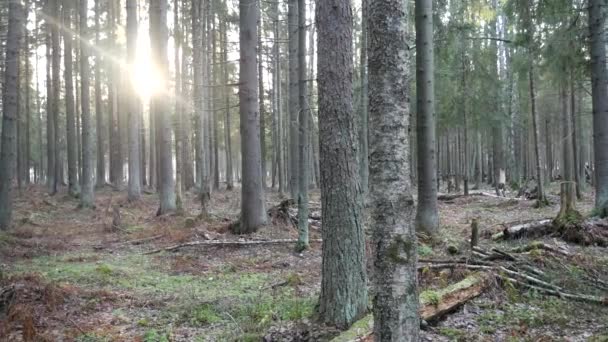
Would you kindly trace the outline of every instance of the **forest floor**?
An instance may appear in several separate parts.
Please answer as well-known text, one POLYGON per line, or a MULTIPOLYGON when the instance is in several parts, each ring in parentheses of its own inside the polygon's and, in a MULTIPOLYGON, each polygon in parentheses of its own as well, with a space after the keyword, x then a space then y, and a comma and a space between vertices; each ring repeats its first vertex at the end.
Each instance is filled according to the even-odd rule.
MULTIPOLYGON (((145 194, 140 203, 127 203, 126 193, 104 188, 97 192, 96 209, 77 210, 77 201, 62 193, 49 197, 42 187, 30 186, 16 197, 15 227, 10 233, 0 233, 0 341, 159 341, 260 341, 264 337, 275 340, 323 340, 314 331, 302 332, 311 324, 320 285, 321 246, 316 242, 304 253, 294 253, 292 243, 239 246, 194 246, 167 252, 144 254, 155 249, 195 240, 241 240, 296 239, 296 228, 278 219, 251 236, 236 236, 229 233, 228 225, 239 217, 239 190, 213 193, 209 219, 199 219, 195 194, 185 193, 183 214, 156 217, 157 195, 145 194), (120 230, 111 229, 115 206, 119 206, 122 222, 120 230), (3 298, 3 289, 9 289, 12 299, 3 298), (294 331, 299 331, 300 337, 286 337, 294 331)), ((425 329, 423 339, 431 341, 608 341, 608 305, 587 304, 539 294, 497 282, 481 295, 425 329)), ((418 249, 419 257, 425 259, 455 258, 467 255, 471 218, 479 218, 481 247, 507 249, 529 243, 527 239, 503 242, 492 242, 491 235, 501 230, 501 224, 522 220, 554 217, 558 211, 557 184, 548 188, 555 204, 541 209, 535 209, 533 201, 508 200, 483 196, 475 196, 440 202, 441 238, 432 245, 421 243, 418 249), (456 246, 458 256, 447 253, 456 246)), ((606 248, 568 244, 556 237, 540 237, 540 241, 569 252, 567 257, 539 250, 523 253, 555 283, 579 293, 607 297, 608 289, 595 287, 597 283, 608 284, 608 254, 606 248)), ((431 291, 462 279, 468 274, 464 268, 451 270, 422 272, 420 276, 421 291, 431 291)), ((577 206, 585 215, 590 213, 593 196, 589 192, 577 206)), ((267 193, 268 208, 281 202, 278 194, 267 193)), ((311 239, 320 239, 320 227, 311 226, 311 239)), ((314 192, 310 200, 319 207, 319 194, 314 192)))

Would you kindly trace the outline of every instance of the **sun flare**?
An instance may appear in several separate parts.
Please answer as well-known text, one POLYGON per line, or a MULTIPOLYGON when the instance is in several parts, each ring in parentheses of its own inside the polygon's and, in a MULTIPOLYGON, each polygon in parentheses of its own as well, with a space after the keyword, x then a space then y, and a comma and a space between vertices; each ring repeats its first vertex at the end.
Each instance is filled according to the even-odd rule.
POLYGON ((158 70, 155 66, 151 54, 149 40, 145 35, 139 35, 137 43, 134 65, 129 66, 131 83, 136 93, 144 100, 149 98, 163 91, 164 81, 158 70))

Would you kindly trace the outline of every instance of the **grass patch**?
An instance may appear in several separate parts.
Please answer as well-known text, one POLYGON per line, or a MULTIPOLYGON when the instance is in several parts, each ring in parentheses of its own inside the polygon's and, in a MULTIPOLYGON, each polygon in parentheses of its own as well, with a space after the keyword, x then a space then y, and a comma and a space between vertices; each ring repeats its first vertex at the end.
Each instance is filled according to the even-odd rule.
POLYGON ((439 334, 440 334, 448 338, 453 341, 462 341, 466 339, 466 335, 467 335, 466 331, 460 330, 460 329, 445 327, 440 327, 438 330, 439 334))

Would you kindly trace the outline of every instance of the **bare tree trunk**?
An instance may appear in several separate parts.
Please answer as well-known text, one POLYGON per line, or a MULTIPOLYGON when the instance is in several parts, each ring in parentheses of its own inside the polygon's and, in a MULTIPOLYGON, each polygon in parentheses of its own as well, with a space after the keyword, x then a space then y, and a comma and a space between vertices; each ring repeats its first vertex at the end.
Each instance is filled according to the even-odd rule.
POLYGON ((265 201, 261 165, 261 154, 259 120, 259 106, 258 99, 256 57, 257 29, 257 19, 259 12, 256 0, 239 0, 239 20, 240 24, 239 37, 240 54, 239 75, 239 100, 241 143, 242 165, 241 212, 240 224, 234 228, 234 233, 254 233, 258 228, 266 223, 265 201))
MULTIPOLYGON (((398 0, 371 0, 369 10, 370 53, 369 58, 370 118, 371 127, 370 184, 372 203, 372 223, 375 261, 374 280, 374 334, 376 341, 419 341, 419 323, 416 261, 417 254, 414 218, 414 202, 412 195, 408 168, 395 166, 407 164, 408 158, 408 126, 409 108, 408 97, 409 73, 408 4, 398 0)), ((432 0, 417 0, 415 5, 417 62, 428 61, 432 53, 432 0)), ((432 88, 429 88, 423 100, 432 101, 432 88)), ((428 81, 432 80, 432 72, 426 76, 428 81)), ((435 147, 432 140, 427 148, 435 147)), ((433 113, 432 106, 428 113, 433 113)), ((434 175, 436 170, 430 169, 434 175)))
POLYGON ((428 1, 416 1, 416 44, 417 48, 416 59, 417 124, 418 184, 418 207, 416 217, 416 229, 431 236, 436 236, 439 231, 439 223, 437 201, 437 194, 435 140, 434 71, 432 2, 428 1))
POLYGON ((16 136, 17 115, 19 103, 18 100, 18 71, 20 60, 20 50, 23 31, 23 10, 21 1, 17 0, 9 0, 9 21, 7 37, 4 82, 2 97, 3 110, 1 139, 0 164, 0 230, 7 230, 10 226, 12 214, 12 201, 10 189, 14 175, 15 169, 17 145, 16 136))
POLYGON ((591 63, 592 98, 593 118, 593 144, 595 168, 595 182, 596 186, 595 199, 595 210, 596 214, 602 217, 608 216, 608 148, 608 107, 608 72, 606 66, 605 25, 606 18, 605 5, 605 1, 599 0, 590 0, 588 8, 589 14, 590 47, 591 63))
POLYGON ((272 4, 274 20, 273 25, 273 61, 274 65, 273 86, 274 97, 273 100, 273 108, 276 124, 274 129, 276 138, 274 143, 277 162, 278 184, 278 190, 281 197, 284 193, 284 167, 283 169, 284 161, 282 131, 283 131, 282 118, 281 87, 281 67, 279 51, 280 51, 279 22, 279 15, 278 2, 272 4))
POLYGON ((204 42, 203 37, 203 30, 204 26, 202 14, 203 4, 203 0, 195 0, 192 4, 192 22, 193 60, 193 79, 194 83, 193 92, 197 134, 196 140, 197 158, 197 177, 200 188, 199 198, 201 202, 201 215, 207 216, 207 208, 210 195, 207 168, 207 156, 205 153, 205 126, 206 122, 205 118, 204 89, 203 70, 205 58, 203 51, 204 42))
MULTIPOLYGON (((94 190, 93 157, 94 153, 93 148, 93 129, 90 110, 90 85, 89 54, 89 48, 87 43, 83 43, 81 46, 80 67, 81 71, 81 99, 82 121, 82 171, 80 205, 82 207, 94 207, 94 190)), ((89 41, 89 32, 87 23, 88 15, 88 0, 80 0, 80 4, 79 8, 80 14, 80 37, 86 41, 89 41)))
MULTIPOLYGON (((157 134, 156 138, 159 150, 159 165, 160 173, 159 180, 160 206, 157 214, 162 215, 176 210, 175 187, 174 185, 171 140, 171 125, 167 98, 157 94, 152 100, 154 113, 157 126, 157 134)), ((154 58, 159 70, 160 77, 166 80, 168 75, 167 44, 168 37, 167 20, 167 0, 151 0, 150 8, 151 45, 154 58)))
POLYGON ((74 105, 73 72, 72 71, 73 66, 72 55, 72 42, 71 15, 72 9, 71 0, 63 0, 63 24, 64 30, 62 30, 64 43, 64 73, 65 95, 66 119, 67 150, 68 170, 68 176, 69 194, 74 197, 78 196, 79 190, 79 185, 77 177, 77 159, 74 105))
POLYGON ((368 85, 367 62, 367 51, 368 47, 367 38, 368 34, 367 29, 367 14, 368 0, 362 0, 362 9, 360 60, 360 73, 361 91, 359 127, 359 147, 360 151, 359 162, 361 187, 365 197, 368 191, 369 173, 369 152, 368 139, 369 123, 368 100, 368 85))
POLYGON ((298 51, 298 20, 297 16, 298 6, 298 0, 288 0, 288 32, 289 50, 288 57, 289 72, 288 76, 289 82, 289 87, 288 91, 289 97, 289 165, 289 190, 292 198, 296 198, 298 190, 298 173, 300 164, 298 160, 298 114, 299 110, 298 106, 299 102, 298 97, 298 59, 297 55, 298 51))
POLYGON ((26 184, 30 184, 30 172, 31 150, 31 137, 30 133, 31 125, 30 90, 31 80, 30 59, 29 36, 29 30, 27 29, 27 25, 29 13, 30 2, 27 0, 25 1, 24 20, 26 26, 24 30, 24 48, 25 80, 25 132, 24 161, 24 180, 26 184))
MULTIPOLYGON (((141 195, 141 177, 140 165, 141 161, 140 154, 140 110, 141 106, 137 95, 134 91, 130 91, 126 99, 128 123, 128 138, 129 142, 128 151, 128 170, 129 174, 128 185, 128 197, 129 201, 136 201, 140 199, 141 195)), ((138 32, 138 24, 137 5, 136 0, 126 0, 127 24, 127 57, 129 65, 134 65, 136 56, 136 43, 138 32)))
MULTIPOLYGON (((101 55, 98 50, 95 50, 95 97, 96 126, 97 138, 97 159, 96 180, 97 186, 103 186, 105 183, 105 151, 104 134, 105 130, 103 116, 101 93, 101 80, 100 65, 102 61, 101 55)), ((95 0, 95 44, 98 46, 100 42, 100 22, 101 6, 100 4, 102 0, 95 0)))
POLYGON ((266 163, 266 131, 265 118, 266 112, 264 102, 264 86, 263 77, 264 73, 263 64, 263 49, 262 34, 263 30, 262 19, 262 13, 261 2, 257 2, 260 9, 260 14, 258 18, 258 58, 257 57, 258 73, 259 104, 260 118, 260 134, 261 156, 262 180, 262 186, 266 189, 267 168, 266 163))
MULTIPOLYGON (((224 131, 225 147, 226 169, 226 176, 227 190, 232 190, 234 186, 233 173, 231 140, 230 109, 230 100, 231 90, 230 86, 226 86, 224 90, 225 104, 224 131)), ((228 71, 227 49, 228 51, 227 37, 226 18, 220 22, 220 28, 222 36, 222 45, 223 43, 222 52, 223 76, 224 84, 228 84, 229 80, 228 71)))
POLYGON ((298 0, 298 59, 299 115, 299 154, 298 158, 299 162, 298 182, 299 180, 298 203, 298 227, 299 235, 296 250, 301 251, 307 248, 309 243, 308 220, 309 213, 308 202, 308 194, 310 167, 309 150, 309 141, 310 130, 308 101, 307 97, 306 78, 306 5, 305 0, 298 0))
POLYGON ((353 77, 352 10, 349 0, 330 0, 317 2, 316 19, 318 34, 318 56, 319 132, 321 167, 321 196, 323 228, 322 233, 323 242, 322 249, 322 278, 319 305, 319 316, 321 321, 329 325, 346 328, 367 312, 367 279, 365 269, 365 241, 362 212, 362 195, 359 188, 358 145, 356 118, 353 107, 353 77))

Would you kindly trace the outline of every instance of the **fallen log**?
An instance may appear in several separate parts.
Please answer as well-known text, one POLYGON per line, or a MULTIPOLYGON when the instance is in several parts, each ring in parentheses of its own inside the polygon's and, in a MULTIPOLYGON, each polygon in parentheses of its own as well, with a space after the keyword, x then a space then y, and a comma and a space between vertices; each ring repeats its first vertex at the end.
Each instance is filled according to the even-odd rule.
POLYGON ((525 236, 529 237, 532 236, 539 236, 545 234, 552 229, 552 219, 544 219, 537 221, 533 221, 506 227, 503 231, 492 236, 492 240, 509 239, 514 239, 519 238, 525 236))
POLYGON ((471 192, 467 195, 463 194, 464 193, 452 194, 439 194, 436 198, 440 201, 449 201, 463 197, 474 196, 482 196, 496 198, 504 200, 526 201, 525 200, 527 199, 524 198, 510 197, 499 196, 495 194, 487 192, 471 192))
POLYGON ((535 291, 542 294, 554 296, 565 299, 593 304, 608 305, 608 297, 600 297, 588 295, 578 294, 574 294, 568 293, 553 289, 549 289, 529 284, 529 283, 508 277, 503 277, 503 279, 515 284, 535 291))
MULTIPOLYGON (((425 291, 420 294, 420 315, 423 320, 428 321, 433 321, 454 310, 470 300, 478 296, 490 285, 491 275, 487 273, 475 273, 458 282, 438 291, 425 291)), ((373 319, 371 314, 356 322, 349 330, 342 333, 331 341, 333 342, 362 341, 373 341, 373 333, 369 331, 373 330, 373 319)))
MULTIPOLYGON (((164 251, 172 251, 183 248, 187 247, 198 246, 215 246, 219 247, 230 246, 241 246, 264 245, 278 244, 291 243, 296 243, 299 241, 296 239, 278 239, 274 240, 225 240, 203 241, 194 241, 158 249, 150 251, 143 253, 146 255, 158 253, 164 251)), ((321 242, 321 239, 312 239, 308 242, 321 242)))

